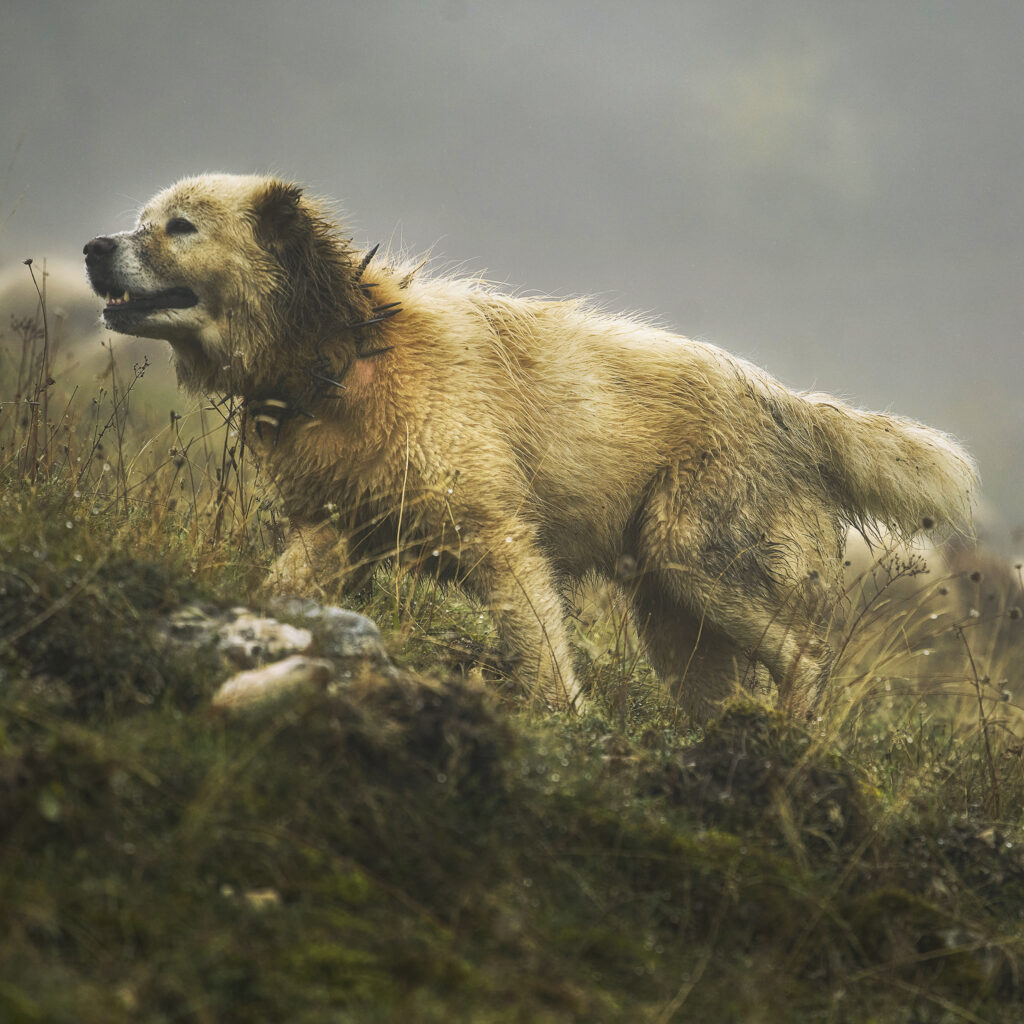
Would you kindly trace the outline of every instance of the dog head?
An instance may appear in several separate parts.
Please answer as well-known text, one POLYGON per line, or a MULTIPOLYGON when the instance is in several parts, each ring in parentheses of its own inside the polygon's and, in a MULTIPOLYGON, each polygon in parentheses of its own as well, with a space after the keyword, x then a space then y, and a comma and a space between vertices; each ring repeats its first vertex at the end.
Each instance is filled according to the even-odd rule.
POLYGON ((318 306, 330 302, 321 281, 344 278, 343 273, 331 274, 343 264, 346 251, 315 206, 306 200, 297 186, 272 178, 216 174, 184 179, 156 196, 142 209, 134 230, 95 238, 84 246, 86 270, 93 289, 107 301, 102 313, 105 325, 120 333, 165 340, 172 344, 179 381, 192 390, 246 391, 258 376, 261 354, 284 335, 294 338, 313 328, 318 306))

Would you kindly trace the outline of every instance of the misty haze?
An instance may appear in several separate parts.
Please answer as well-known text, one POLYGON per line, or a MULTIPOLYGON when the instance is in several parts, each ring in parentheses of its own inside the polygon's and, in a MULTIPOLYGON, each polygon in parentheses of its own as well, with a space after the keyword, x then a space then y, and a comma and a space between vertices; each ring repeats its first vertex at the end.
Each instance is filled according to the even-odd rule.
MULTIPOLYGON (((1024 429, 1022 337, 1024 224, 1021 48, 1024 8, 1012 3, 778 3, 764 7, 735 2, 646 3, 630 8, 608 3, 306 3, 293 6, 187 2, 165 7, 107 0, 82 3, 5 4, 0 64, 3 179, 0 183, 0 272, 5 283, 24 278, 23 258, 77 266, 85 239, 130 226, 139 204, 178 177, 207 170, 278 171, 337 201, 358 244, 383 243, 433 255, 433 267, 484 275, 516 290, 557 295, 588 294, 612 311, 638 311, 682 334, 706 339, 764 366, 792 387, 831 391, 859 405, 911 415, 961 438, 979 460, 983 484, 982 536, 1005 549, 1023 519, 1024 485, 1018 455, 1024 429)), ((150 358, 165 363, 167 350, 155 343, 150 358)))

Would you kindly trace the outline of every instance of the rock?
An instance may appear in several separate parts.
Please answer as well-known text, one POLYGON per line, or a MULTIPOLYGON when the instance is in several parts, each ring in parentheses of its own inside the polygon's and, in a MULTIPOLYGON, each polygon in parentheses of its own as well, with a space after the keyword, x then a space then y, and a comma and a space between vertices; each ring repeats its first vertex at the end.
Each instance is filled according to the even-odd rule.
POLYGON ((332 605, 322 605, 310 599, 292 597, 274 599, 270 607, 275 614, 305 620, 316 630, 319 653, 331 658, 365 660, 378 665, 391 665, 379 628, 371 619, 358 613, 332 605))
POLYGON ((249 671, 238 672, 225 681, 213 698, 214 707, 231 711, 267 704, 287 695, 325 686, 329 680, 346 681, 367 667, 388 678, 397 675, 377 626, 366 616, 335 606, 326 606, 305 598, 277 598, 269 605, 270 618, 243 606, 224 610, 196 605, 183 606, 169 615, 160 628, 168 642, 182 649, 211 646, 220 654, 225 671, 241 668, 249 671), (300 626, 289 625, 273 615, 302 621, 300 626))
POLYGON ((222 619, 218 613, 211 613, 199 605, 191 604, 180 607, 173 612, 161 623, 161 631, 171 641, 182 644, 203 644, 211 641, 216 631, 222 623, 222 619))
POLYGON ((174 643, 195 645, 212 644, 234 665, 241 668, 252 668, 294 654, 308 654, 313 643, 313 634, 308 630, 297 628, 272 618, 260 617, 246 607, 236 607, 226 611, 209 611, 197 605, 188 605, 174 611, 165 621, 164 632, 174 643))
POLYGON ((261 706, 290 695, 312 691, 326 686, 336 668, 330 661, 295 655, 262 667, 238 673, 226 681, 213 697, 212 704, 216 708, 230 711, 261 706))
POLYGON ((313 635, 309 630, 297 628, 273 619, 256 616, 247 609, 232 609, 241 613, 219 631, 217 646, 239 667, 255 667, 263 663, 276 661, 285 656, 308 653, 313 643, 313 635))

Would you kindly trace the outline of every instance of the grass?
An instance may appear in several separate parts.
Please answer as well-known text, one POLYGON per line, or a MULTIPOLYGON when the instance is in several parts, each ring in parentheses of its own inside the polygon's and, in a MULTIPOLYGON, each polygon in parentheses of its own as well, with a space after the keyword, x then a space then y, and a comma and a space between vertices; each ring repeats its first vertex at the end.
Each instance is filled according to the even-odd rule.
POLYGON ((212 651, 184 654, 161 639, 160 618, 183 602, 246 603, 281 538, 272 495, 247 457, 239 411, 225 405, 178 413, 144 407, 150 368, 123 371, 113 351, 102 382, 62 379, 41 316, 7 331, 0 434, 0 1017, 14 1022, 448 1021, 1018 1022, 1024 997, 1024 731, 1020 578, 977 552, 952 553, 941 579, 905 556, 881 555, 855 583, 833 628, 840 660, 821 718, 808 726, 782 717, 756 687, 703 732, 693 730, 650 675, 622 609, 607 594, 580 594, 576 620, 581 671, 593 691, 593 712, 578 720, 533 709, 503 689, 492 626, 484 609, 387 566, 355 604, 385 627, 402 675, 385 679, 368 672, 334 691, 235 718, 213 713, 208 700, 226 672, 212 651))

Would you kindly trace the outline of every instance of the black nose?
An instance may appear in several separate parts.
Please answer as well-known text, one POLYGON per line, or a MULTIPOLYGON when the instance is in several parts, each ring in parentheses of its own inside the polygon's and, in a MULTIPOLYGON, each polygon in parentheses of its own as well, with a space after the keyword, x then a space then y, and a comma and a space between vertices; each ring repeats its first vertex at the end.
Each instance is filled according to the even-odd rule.
POLYGON ((116 241, 110 237, 101 236, 94 238, 85 244, 83 250, 88 264, 111 254, 116 247, 116 241))

